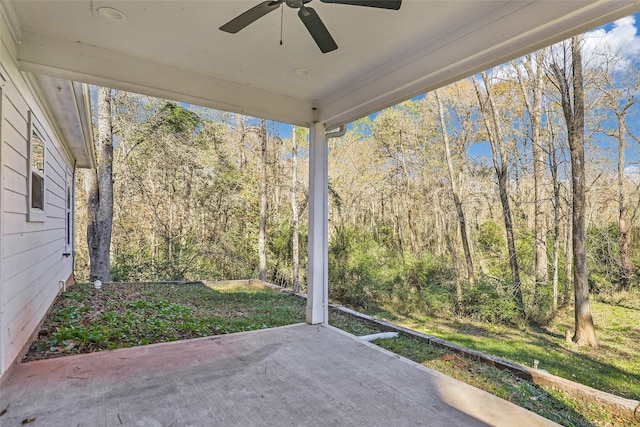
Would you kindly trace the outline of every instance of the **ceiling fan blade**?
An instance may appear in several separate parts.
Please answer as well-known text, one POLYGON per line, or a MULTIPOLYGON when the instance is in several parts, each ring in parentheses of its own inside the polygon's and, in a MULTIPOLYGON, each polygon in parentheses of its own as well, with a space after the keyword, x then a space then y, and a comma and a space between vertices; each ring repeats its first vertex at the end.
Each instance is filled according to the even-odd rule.
POLYGON ((326 53, 337 49, 338 47, 328 30, 318 15, 313 8, 303 6, 298 10, 298 15, 306 27, 320 49, 324 53, 326 53))
POLYGON ((277 0, 271 1, 265 1, 250 9, 228 22, 219 28, 221 30, 230 33, 236 33, 267 14, 279 8, 281 4, 285 0, 277 0))
POLYGON ((380 8, 394 10, 399 10, 401 6, 402 0, 321 0, 321 2, 328 3, 342 4, 360 6, 380 8))

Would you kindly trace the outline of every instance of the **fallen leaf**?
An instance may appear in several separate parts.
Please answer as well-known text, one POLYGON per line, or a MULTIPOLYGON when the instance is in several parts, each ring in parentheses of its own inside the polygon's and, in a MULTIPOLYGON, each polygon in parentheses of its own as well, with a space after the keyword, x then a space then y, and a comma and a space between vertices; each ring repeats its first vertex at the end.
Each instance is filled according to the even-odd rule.
POLYGON ((444 361, 449 363, 457 369, 465 369, 469 367, 467 362, 459 356, 454 354, 448 353, 441 356, 440 359, 444 361))
POLYGON ((34 417, 32 418, 27 418, 22 421, 22 424, 27 424, 35 422, 36 418, 34 417))

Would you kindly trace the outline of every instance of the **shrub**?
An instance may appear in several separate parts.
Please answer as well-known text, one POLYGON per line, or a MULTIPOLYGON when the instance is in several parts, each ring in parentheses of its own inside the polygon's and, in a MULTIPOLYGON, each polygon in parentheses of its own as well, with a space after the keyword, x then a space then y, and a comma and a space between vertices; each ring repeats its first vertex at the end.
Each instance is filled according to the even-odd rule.
POLYGON ((489 221, 481 224, 477 234, 477 241, 478 249, 487 255, 495 256, 499 256, 506 245, 502 230, 495 222, 489 221))
POLYGON ((407 264, 406 281, 408 285, 414 287, 419 291, 424 287, 433 285, 442 286, 449 283, 456 277, 449 261, 425 252, 419 259, 408 259, 407 264))
POLYGON ((480 282, 471 287, 466 287, 463 291, 463 314, 477 321, 492 323, 511 324, 518 324, 523 320, 520 315, 518 307, 514 297, 507 289, 487 282, 480 282))
POLYGON ((547 326, 553 321, 555 314, 552 310, 553 291, 550 285, 547 287, 539 287, 535 292, 533 296, 533 301, 528 311, 527 318, 532 323, 539 326, 547 326))

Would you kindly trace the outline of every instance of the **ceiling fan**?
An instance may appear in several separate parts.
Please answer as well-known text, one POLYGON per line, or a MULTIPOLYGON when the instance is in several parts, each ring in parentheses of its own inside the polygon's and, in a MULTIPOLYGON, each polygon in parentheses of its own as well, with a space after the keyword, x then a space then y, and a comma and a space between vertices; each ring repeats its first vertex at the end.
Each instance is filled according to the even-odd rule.
MULTIPOLYGON (((298 15, 320 49, 324 53, 332 51, 338 48, 338 47, 328 30, 314 9, 305 5, 312 0, 272 0, 263 2, 246 11, 220 27, 220 30, 230 33, 236 33, 271 12, 279 8, 283 3, 290 7, 298 10, 298 15)), ((402 0, 319 0, 324 3, 330 3, 369 7, 396 10, 400 9, 402 0)))

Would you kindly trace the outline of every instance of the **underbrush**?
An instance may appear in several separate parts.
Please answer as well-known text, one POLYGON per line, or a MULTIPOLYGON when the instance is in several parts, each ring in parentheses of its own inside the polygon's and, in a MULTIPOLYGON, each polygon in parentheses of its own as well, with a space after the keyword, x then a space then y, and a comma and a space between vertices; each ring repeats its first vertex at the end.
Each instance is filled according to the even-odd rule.
POLYGON ((520 325, 523 320, 515 300, 509 283, 498 280, 482 280, 473 285, 463 283, 462 304, 458 306, 455 287, 454 272, 446 260, 427 254, 417 258, 409 256, 399 259, 395 254, 373 240, 353 235, 347 230, 339 230, 330 249, 329 287, 331 300, 358 309, 372 312, 383 311, 405 315, 417 315, 443 317, 464 316, 477 321, 505 324, 520 325))
POLYGON ((640 288, 634 289, 625 291, 605 292, 596 295, 596 299, 604 303, 617 306, 631 309, 640 310, 640 288))
POLYGON ((522 318, 514 296, 506 286, 502 286, 485 282, 481 282, 473 286, 468 286, 463 289, 462 310, 462 315, 475 321, 489 323, 495 323, 507 325, 518 325, 522 323, 522 318))

